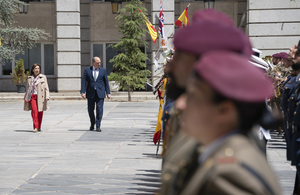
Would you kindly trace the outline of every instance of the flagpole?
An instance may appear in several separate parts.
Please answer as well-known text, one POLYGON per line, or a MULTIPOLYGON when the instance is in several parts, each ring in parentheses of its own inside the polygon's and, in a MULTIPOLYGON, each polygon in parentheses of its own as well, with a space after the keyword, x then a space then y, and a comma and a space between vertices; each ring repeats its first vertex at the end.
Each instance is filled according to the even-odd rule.
MULTIPOLYGON (((169 34, 172 29, 171 27, 168 32, 166 37, 168 38, 169 34)), ((174 23, 172 27, 176 26, 175 25, 174 23)))

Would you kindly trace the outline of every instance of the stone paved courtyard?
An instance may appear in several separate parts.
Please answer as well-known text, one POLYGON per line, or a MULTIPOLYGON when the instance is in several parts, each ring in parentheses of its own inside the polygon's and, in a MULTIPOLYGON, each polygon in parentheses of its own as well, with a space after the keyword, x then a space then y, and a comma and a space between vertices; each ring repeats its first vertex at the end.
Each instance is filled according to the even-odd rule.
MULTIPOLYGON (((0 101, 0 194, 63 194, 154 194, 160 184, 159 179, 161 164, 161 157, 155 155, 157 147, 152 143, 152 137, 155 129, 158 106, 158 101, 154 100, 142 102, 105 102, 104 109, 104 116, 101 128, 103 132, 88 131, 89 125, 89 120, 87 112, 86 101, 75 100, 69 101, 64 100, 60 101, 50 101, 50 110, 44 113, 44 117, 41 133, 32 133, 32 123, 30 112, 23 111, 23 101, 0 101)), ((294 183, 295 169, 285 159, 285 143, 282 138, 274 134, 273 139, 268 144, 268 159, 271 165, 276 172, 280 181, 284 195, 291 195, 294 183)))

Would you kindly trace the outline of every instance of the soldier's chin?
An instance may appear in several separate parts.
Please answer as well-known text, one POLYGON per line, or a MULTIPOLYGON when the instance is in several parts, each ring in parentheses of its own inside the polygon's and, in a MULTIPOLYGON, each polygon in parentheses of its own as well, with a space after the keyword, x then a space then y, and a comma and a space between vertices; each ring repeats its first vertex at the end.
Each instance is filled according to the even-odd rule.
POLYGON ((166 94, 167 98, 169 98, 174 101, 175 100, 181 95, 185 92, 185 88, 181 87, 176 84, 176 82, 174 82, 174 79, 170 79, 172 80, 167 84, 166 89, 166 94))

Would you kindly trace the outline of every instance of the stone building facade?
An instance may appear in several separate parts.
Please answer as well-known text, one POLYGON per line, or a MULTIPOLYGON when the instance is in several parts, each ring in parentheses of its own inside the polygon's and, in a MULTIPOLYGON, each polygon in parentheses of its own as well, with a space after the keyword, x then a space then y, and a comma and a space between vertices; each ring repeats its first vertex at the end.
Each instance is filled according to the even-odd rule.
MULTIPOLYGON (((92 57, 97 56, 101 57, 102 61, 102 66, 107 69, 109 74, 112 70, 112 65, 109 61, 118 51, 113 50, 109 45, 117 43, 119 39, 120 35, 116 26, 117 23, 115 18, 118 14, 113 14, 110 0, 31 0, 29 4, 29 10, 27 14, 17 14, 15 18, 20 26, 29 27, 38 27, 46 30, 51 36, 48 40, 39 42, 36 48, 30 49, 24 49, 25 54, 17 57, 24 59, 25 63, 25 68, 28 70, 33 63, 41 63, 42 67, 42 72, 47 75, 50 89, 50 91, 64 92, 68 91, 72 92, 80 90, 80 83, 84 68, 90 66, 92 57)), ((297 36, 299 25, 299 19, 300 15, 295 13, 299 10, 299 0, 273 0, 270 8, 270 2, 266 0, 216 0, 214 8, 227 14, 234 20, 235 24, 243 29, 251 38, 253 46, 263 51, 263 55, 267 55, 281 51, 285 51, 299 39, 297 36)), ((172 38, 177 28, 174 23, 189 3, 189 18, 191 19, 194 12, 200 9, 204 9, 204 1, 178 0, 162 0, 165 18, 165 33, 168 38, 168 47, 172 48, 172 38)), ((147 67, 152 73, 152 84, 155 84, 162 73, 162 69, 155 71, 154 58, 158 61, 159 66, 163 66, 164 58, 160 55, 164 50, 159 48, 159 41, 153 44, 150 37, 147 33, 146 38, 149 44, 148 48, 141 46, 141 50, 145 52, 151 60, 147 62, 147 67)), ((9 74, 14 66, 14 62, 7 62, 0 67, 0 91, 11 92, 16 91, 16 87, 13 83, 9 74)), ((158 26, 158 21, 160 0, 145 0, 143 2, 148 11, 148 17, 157 30, 158 26)), ((152 90, 148 86, 146 90, 152 90)), ((124 1, 121 6, 125 5, 124 1)))
POLYGON ((300 29, 300 0, 275 0, 271 1, 263 0, 248 0, 248 21, 247 19, 248 34, 253 45, 255 47, 261 50, 263 56, 270 55, 280 52, 288 52, 290 47, 295 45, 299 41, 300 29))

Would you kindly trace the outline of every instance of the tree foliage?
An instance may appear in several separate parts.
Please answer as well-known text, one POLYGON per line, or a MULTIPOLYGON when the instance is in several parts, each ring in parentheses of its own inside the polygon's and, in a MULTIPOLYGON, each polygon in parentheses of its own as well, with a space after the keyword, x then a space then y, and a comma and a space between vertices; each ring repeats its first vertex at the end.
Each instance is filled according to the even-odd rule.
POLYGON ((42 29, 34 28, 27 28, 21 27, 16 25, 16 21, 14 20, 14 16, 18 11, 19 7, 19 3, 23 4, 25 3, 18 0, 0 0, 0 36, 1 40, 0 53, 0 60, 7 59, 14 59, 17 54, 23 53, 24 47, 30 48, 34 47, 37 41, 42 40, 46 40, 50 35, 42 29))
POLYGON ((24 4, 24 3, 18 0, 0 0, 0 24, 6 26, 10 26, 15 22, 14 19, 14 15, 18 10, 17 11, 19 3, 24 4))
POLYGON ((16 85, 20 85, 24 83, 26 81, 29 74, 28 70, 26 74, 25 73, 24 65, 24 61, 23 59, 19 59, 19 60, 16 64, 15 68, 13 69, 13 73, 11 73, 11 74, 13 81, 16 85))
POLYGON ((144 13, 147 11, 146 8, 142 7, 142 3, 138 0, 133 0, 127 2, 125 6, 120 10, 120 14, 116 17, 118 24, 119 31, 122 35, 119 42, 115 45, 111 46, 115 49, 122 52, 115 56, 110 61, 113 65, 115 71, 109 75, 109 79, 115 81, 119 86, 119 90, 128 90, 128 101, 131 101, 131 96, 130 92, 137 89, 145 89, 145 84, 148 79, 147 78, 150 74, 150 70, 146 70, 146 66, 145 62, 149 60, 146 54, 139 49, 140 45, 141 47, 147 46, 147 42, 143 39, 147 31, 144 27, 144 19, 142 15, 139 11, 140 8, 144 13))

